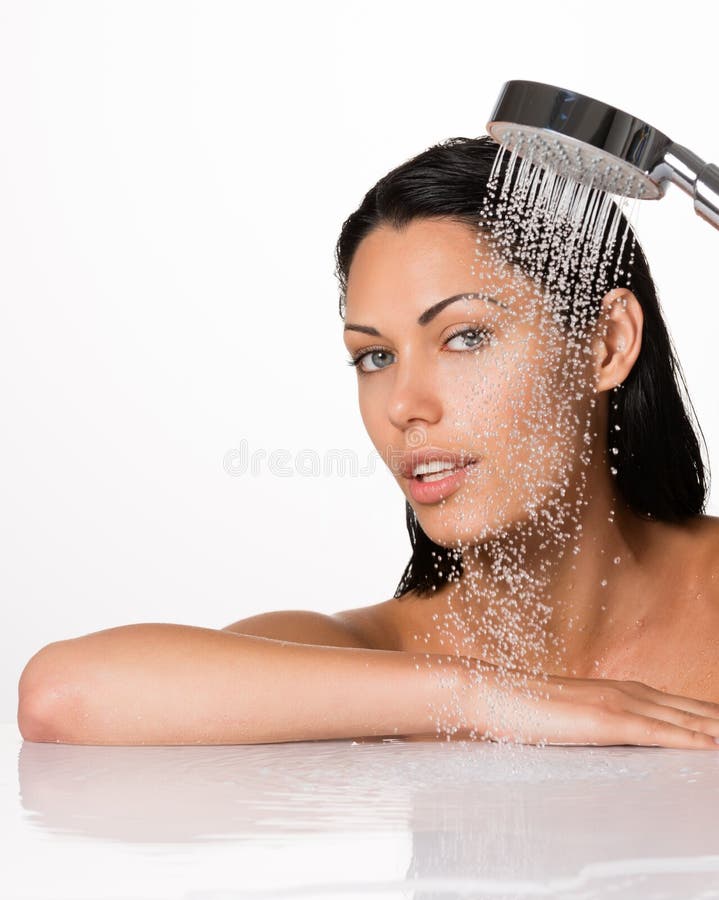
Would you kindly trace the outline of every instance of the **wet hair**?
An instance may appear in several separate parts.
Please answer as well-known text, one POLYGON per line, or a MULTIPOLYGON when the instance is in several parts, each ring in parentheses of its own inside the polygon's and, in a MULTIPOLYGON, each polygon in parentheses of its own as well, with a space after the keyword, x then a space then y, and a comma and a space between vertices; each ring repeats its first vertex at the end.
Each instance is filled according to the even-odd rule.
MULTIPOLYGON (((628 238, 620 247, 608 248, 642 307, 644 321, 640 354, 621 387, 610 394, 607 445, 618 449, 612 465, 616 470, 615 480, 622 498, 635 513, 643 518, 675 522, 704 513, 709 485, 709 467, 703 460, 700 441, 704 441, 662 313, 649 266, 630 226, 628 238)), ((399 229, 416 219, 443 218, 465 223, 476 230, 498 146, 488 135, 475 138, 452 138, 435 145, 390 171, 367 192, 361 204, 343 223, 335 250, 336 274, 340 284, 340 315, 343 319, 347 282, 352 259, 362 239, 382 223, 399 229)), ((411 592, 423 597, 462 574, 461 551, 436 544, 424 533, 409 502, 405 500, 407 525, 413 552, 393 597, 398 598, 411 592)), ((629 225, 619 210, 621 230, 629 225)), ((518 263, 516 244, 510 252, 518 263)))

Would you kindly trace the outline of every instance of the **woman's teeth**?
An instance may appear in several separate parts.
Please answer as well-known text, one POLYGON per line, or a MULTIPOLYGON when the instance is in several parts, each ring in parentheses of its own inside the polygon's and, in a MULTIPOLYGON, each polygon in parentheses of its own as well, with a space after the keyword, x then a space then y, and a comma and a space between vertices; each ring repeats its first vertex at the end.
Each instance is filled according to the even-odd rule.
POLYGON ((428 482, 440 480, 446 477, 460 467, 458 466, 442 470, 439 472, 421 475, 417 476, 418 480, 424 482, 428 482))

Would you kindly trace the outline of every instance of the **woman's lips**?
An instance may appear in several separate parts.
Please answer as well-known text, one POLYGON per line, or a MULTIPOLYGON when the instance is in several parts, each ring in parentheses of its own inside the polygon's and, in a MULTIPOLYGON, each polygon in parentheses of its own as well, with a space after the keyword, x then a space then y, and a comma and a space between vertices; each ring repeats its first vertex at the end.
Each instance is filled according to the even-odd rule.
POLYGON ((467 475, 467 470, 471 469, 477 465, 477 461, 472 461, 463 466, 447 471, 446 476, 440 479, 427 482, 422 481, 419 477, 413 477, 409 479, 409 490, 412 497, 418 503, 434 503, 448 496, 460 487, 467 475))

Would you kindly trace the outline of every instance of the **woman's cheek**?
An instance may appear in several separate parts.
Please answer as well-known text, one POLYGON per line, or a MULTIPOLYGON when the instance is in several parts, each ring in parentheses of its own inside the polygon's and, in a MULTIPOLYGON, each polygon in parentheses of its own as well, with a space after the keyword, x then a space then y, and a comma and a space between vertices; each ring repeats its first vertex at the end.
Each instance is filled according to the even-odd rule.
POLYGON ((366 431, 373 445, 382 458, 383 457, 386 444, 389 443, 386 438, 386 430, 387 424, 377 403, 372 401, 365 392, 360 391, 360 414, 366 431))

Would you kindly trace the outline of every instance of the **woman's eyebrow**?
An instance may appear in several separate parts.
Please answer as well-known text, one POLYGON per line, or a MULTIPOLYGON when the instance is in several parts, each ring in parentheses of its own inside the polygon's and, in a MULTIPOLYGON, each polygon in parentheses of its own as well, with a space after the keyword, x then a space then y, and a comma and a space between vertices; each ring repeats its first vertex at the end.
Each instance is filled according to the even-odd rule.
MULTIPOLYGON (((468 299, 481 299, 498 305, 505 309, 509 309, 506 305, 492 296, 482 293, 461 293, 446 298, 434 304, 422 313, 417 320, 417 324, 422 326, 426 325, 430 322, 448 305, 459 300, 468 299)), ((382 336, 375 327, 349 323, 345 323, 344 331, 352 330, 376 336, 382 336)))

